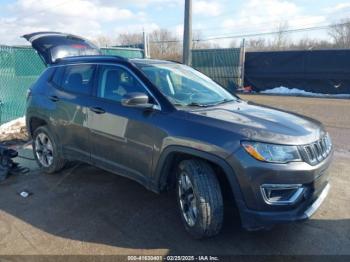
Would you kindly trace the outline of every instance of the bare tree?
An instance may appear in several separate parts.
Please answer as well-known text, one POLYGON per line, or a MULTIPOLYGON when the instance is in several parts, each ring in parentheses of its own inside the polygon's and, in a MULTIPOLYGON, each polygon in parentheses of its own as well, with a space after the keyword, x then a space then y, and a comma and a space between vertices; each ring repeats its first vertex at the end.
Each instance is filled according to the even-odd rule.
MULTIPOLYGON (((152 58, 164 59, 180 61, 181 59, 182 48, 181 43, 174 33, 168 30, 164 29, 160 29, 154 31, 149 34, 150 48, 150 54, 152 58)), ((112 38, 105 36, 100 36, 94 41, 97 45, 101 47, 105 47, 114 45, 136 47, 140 47, 143 42, 143 33, 122 33, 118 35, 117 39, 113 40, 112 38)))
POLYGON ((192 49, 207 49, 214 48, 214 47, 210 42, 206 41, 202 41, 198 39, 193 39, 192 49))
POLYGON ((143 34, 141 33, 120 33, 118 37, 118 44, 120 45, 137 46, 143 43, 143 34))
POLYGON ((198 30, 197 30, 193 32, 192 37, 193 35, 192 49, 206 49, 213 48, 212 44, 211 43, 207 41, 203 41, 203 35, 202 31, 198 30))
POLYGON ((277 33, 273 42, 273 45, 274 49, 281 50, 286 49, 288 45, 289 40, 287 35, 286 31, 288 28, 288 23, 286 22, 282 22, 278 25, 277 29, 277 33))
POLYGON ((263 38, 258 38, 254 39, 250 39, 246 41, 246 46, 247 50, 252 51, 258 51, 265 50, 267 48, 267 44, 265 39, 263 38))
POLYGON ((332 37, 335 47, 340 48, 350 48, 350 19, 348 18, 349 19, 342 20, 341 23, 332 25, 329 31, 329 35, 332 37))
POLYGON ((166 29, 158 29, 160 30, 156 30, 149 34, 150 48, 150 54, 152 58, 172 60, 179 61, 181 61, 182 46, 180 41, 176 35, 172 32, 166 29))
POLYGON ((304 37, 289 45, 289 49, 294 50, 305 50, 324 49, 329 49, 333 47, 332 43, 326 40, 316 39, 309 39, 308 37, 304 37))
POLYGON ((236 48, 240 46, 237 41, 238 40, 233 39, 233 41, 232 39, 229 45, 230 48, 236 48))
POLYGON ((93 42, 99 46, 100 47, 105 47, 112 46, 116 44, 116 40, 114 40, 111 38, 107 36, 101 35, 102 36, 98 36, 93 42))

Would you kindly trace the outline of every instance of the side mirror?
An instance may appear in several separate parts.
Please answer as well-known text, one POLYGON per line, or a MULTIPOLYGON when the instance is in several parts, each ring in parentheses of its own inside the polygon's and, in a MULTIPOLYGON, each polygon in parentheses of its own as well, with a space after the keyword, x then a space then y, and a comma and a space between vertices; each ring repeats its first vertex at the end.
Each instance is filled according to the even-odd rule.
POLYGON ((124 95, 121 101, 122 105, 128 107, 147 108, 151 109, 152 107, 153 109, 154 105, 149 103, 149 98, 145 93, 135 92, 131 92, 133 93, 128 93, 124 95))

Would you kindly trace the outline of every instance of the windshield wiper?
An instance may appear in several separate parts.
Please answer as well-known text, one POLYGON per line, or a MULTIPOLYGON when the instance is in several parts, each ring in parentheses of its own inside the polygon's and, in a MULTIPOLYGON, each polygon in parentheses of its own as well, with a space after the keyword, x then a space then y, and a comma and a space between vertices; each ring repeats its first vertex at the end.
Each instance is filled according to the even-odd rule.
POLYGON ((210 104, 210 106, 213 106, 222 104, 234 101, 238 101, 234 99, 224 99, 215 103, 210 104))
POLYGON ((238 101, 234 99, 225 99, 223 100, 222 100, 218 102, 213 103, 203 104, 196 102, 192 102, 188 104, 174 103, 172 104, 179 106, 197 107, 206 107, 215 106, 221 104, 230 102, 234 101, 238 101))
POLYGON ((205 107, 210 106, 208 104, 204 104, 193 102, 190 103, 185 106, 189 106, 192 107, 190 106, 201 107, 205 107))

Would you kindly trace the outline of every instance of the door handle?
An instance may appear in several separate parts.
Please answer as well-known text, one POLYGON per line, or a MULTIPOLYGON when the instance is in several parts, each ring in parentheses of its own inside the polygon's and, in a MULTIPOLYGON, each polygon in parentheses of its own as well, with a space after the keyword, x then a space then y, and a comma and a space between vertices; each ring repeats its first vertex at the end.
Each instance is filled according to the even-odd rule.
POLYGON ((52 101, 55 102, 59 101, 59 98, 57 96, 53 95, 48 98, 52 101))
POLYGON ((105 110, 101 108, 97 107, 90 107, 90 110, 97 114, 101 114, 105 113, 105 110))

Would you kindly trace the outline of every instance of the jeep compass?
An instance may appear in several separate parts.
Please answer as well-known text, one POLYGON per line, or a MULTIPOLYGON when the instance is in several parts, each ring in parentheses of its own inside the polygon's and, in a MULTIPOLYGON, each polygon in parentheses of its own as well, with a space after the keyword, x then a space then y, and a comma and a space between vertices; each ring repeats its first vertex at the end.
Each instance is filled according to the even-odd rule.
POLYGON ((232 205, 237 208, 242 226, 249 230, 268 228, 275 224, 307 219, 317 210, 329 191, 327 169, 330 164, 333 151, 330 137, 321 124, 315 120, 291 113, 252 104, 234 96, 209 78, 188 66, 172 62, 148 59, 130 59, 114 56, 101 56, 98 48, 88 41, 78 36, 54 32, 40 32, 23 36, 29 41, 48 67, 28 91, 26 117, 27 126, 33 141, 33 152, 39 165, 45 173, 55 173, 64 168, 67 161, 82 161, 136 181, 157 194, 171 189, 176 192, 179 213, 186 230, 195 238, 209 237, 219 233, 223 223, 224 211, 232 205))

